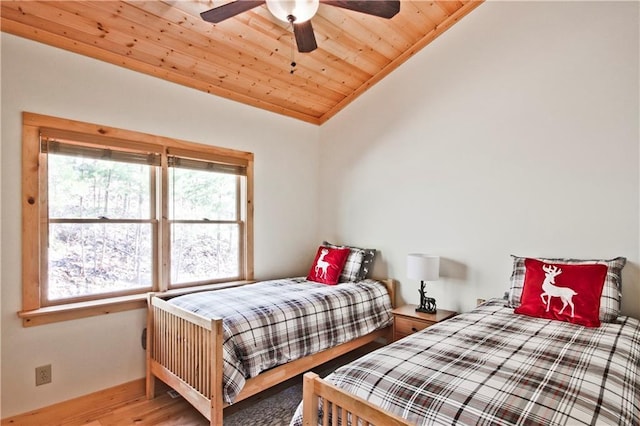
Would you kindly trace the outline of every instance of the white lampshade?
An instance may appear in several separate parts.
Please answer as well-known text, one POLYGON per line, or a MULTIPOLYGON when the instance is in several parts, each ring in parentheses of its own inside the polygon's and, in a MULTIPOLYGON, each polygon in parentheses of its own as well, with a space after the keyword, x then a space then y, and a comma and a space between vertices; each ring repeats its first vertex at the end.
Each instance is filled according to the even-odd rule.
POLYGON ((423 281, 436 281, 439 277, 439 266, 440 260, 439 256, 435 256, 415 253, 416 254, 409 254, 407 258, 407 274, 408 278, 423 281))
POLYGON ((269 11, 277 18, 285 22, 289 22, 288 18, 290 15, 295 18, 294 23, 301 23, 307 21, 313 17, 317 11, 319 6, 319 0, 266 0, 266 4, 269 11))

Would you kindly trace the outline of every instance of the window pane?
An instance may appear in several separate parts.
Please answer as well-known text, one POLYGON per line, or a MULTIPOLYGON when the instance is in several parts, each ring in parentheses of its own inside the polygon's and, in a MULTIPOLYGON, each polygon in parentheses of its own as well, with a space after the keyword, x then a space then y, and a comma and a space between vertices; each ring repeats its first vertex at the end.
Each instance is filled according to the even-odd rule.
POLYGON ((236 199, 236 192, 238 177, 233 175, 201 170, 187 169, 172 167, 169 171, 169 200, 170 218, 174 220, 200 220, 204 219, 215 220, 235 220, 237 216, 236 199))
POLYGON ((48 299, 53 301, 61 299, 118 291, 126 291, 150 287, 152 282, 152 247, 151 242, 152 224, 118 224, 100 223, 98 224, 50 224, 49 229, 48 299))
POLYGON ((171 284, 177 284, 209 280, 214 280, 226 278, 237 278, 239 274, 238 252, 239 224, 180 224, 171 225, 171 284))
POLYGON ((50 218, 96 218, 102 216, 112 219, 150 219, 150 166, 138 164, 126 163, 71 156, 48 154, 48 197, 50 218))

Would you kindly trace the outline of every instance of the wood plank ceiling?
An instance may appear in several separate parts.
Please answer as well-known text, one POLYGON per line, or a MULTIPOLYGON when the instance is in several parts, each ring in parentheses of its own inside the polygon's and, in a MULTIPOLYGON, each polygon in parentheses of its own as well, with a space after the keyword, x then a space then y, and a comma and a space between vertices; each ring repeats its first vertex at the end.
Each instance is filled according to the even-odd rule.
POLYGON ((198 13, 228 2, 206 0, 136 1, 2 1, 0 10, 2 31, 68 50, 203 91, 315 124, 322 124, 479 5, 479 0, 431 1, 401 1, 400 13, 389 20, 322 4, 311 20, 319 48, 308 54, 292 50, 292 35, 288 25, 275 19, 263 5, 215 25, 203 21, 198 13), (291 74, 292 53, 297 66, 291 74))

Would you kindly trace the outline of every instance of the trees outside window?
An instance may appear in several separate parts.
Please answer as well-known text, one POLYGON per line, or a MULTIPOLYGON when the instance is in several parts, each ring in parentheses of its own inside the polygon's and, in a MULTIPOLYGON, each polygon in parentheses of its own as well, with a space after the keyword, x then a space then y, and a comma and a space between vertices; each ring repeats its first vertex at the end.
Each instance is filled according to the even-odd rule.
POLYGON ((170 158, 170 164, 175 165, 169 169, 169 209, 171 242, 171 284, 181 285, 213 279, 222 279, 237 276, 240 262, 238 241, 242 231, 242 222, 237 220, 239 215, 240 183, 238 176, 233 173, 226 173, 217 171, 206 163, 194 162, 199 168, 182 168, 178 158, 170 158))
POLYGON ((147 291, 153 289, 154 267, 152 242, 156 235, 157 221, 151 203, 151 191, 156 188, 151 183, 157 166, 58 154, 50 151, 46 156, 47 169, 48 240, 42 258, 48 258, 47 264, 46 291, 41 295, 45 304, 112 293, 147 291))

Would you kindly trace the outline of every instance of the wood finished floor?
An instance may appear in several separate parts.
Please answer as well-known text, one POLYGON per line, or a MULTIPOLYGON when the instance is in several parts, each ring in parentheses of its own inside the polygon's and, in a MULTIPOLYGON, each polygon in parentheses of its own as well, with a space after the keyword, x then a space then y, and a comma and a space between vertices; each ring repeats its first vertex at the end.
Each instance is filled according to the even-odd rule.
MULTIPOLYGON (((181 397, 175 398, 170 397, 165 391, 151 401, 144 398, 138 399, 118 407, 106 408, 84 418, 62 423, 60 426, 126 426, 131 425, 154 426, 209 426, 209 421, 181 397)), ((302 376, 297 376, 262 393, 233 405, 225 409, 225 415, 230 415, 286 388, 302 381, 302 376)), ((319 367, 313 371, 330 371, 379 347, 378 343, 373 343, 329 362, 319 367)))
POLYGON ((209 426, 208 420, 182 398, 173 399, 165 393, 151 401, 145 399, 134 401, 123 406, 115 408, 93 420, 82 422, 64 423, 63 426, 110 426, 141 425, 188 426, 209 426))

